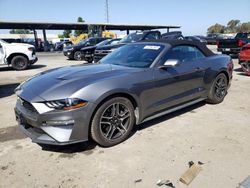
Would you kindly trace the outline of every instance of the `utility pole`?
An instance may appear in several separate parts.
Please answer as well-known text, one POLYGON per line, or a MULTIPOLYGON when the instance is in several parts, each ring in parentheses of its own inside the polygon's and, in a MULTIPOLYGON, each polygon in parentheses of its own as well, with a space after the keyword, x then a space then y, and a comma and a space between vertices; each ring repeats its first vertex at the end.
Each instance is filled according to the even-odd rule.
POLYGON ((109 0, 105 0, 106 14, 106 22, 109 23, 109 0))

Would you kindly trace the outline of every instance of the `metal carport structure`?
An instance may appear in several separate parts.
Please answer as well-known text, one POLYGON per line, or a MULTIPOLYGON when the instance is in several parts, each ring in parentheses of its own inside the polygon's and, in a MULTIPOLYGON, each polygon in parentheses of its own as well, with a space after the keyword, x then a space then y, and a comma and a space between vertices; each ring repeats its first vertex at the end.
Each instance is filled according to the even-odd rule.
POLYGON ((127 24, 121 24, 101 23, 87 23, 83 22, 73 23, 68 23, 48 22, 30 22, 4 21, 0 21, 0 29, 29 29, 34 31, 34 35, 36 42, 37 40, 36 30, 42 30, 43 32, 44 41, 47 41, 46 32, 46 30, 86 30, 91 26, 95 28, 98 32, 98 34, 105 30, 114 30, 127 31, 127 35, 128 34, 130 30, 144 30, 163 29, 167 29, 168 32, 170 28, 171 29, 176 29, 180 28, 180 26, 172 25, 157 25, 127 24))

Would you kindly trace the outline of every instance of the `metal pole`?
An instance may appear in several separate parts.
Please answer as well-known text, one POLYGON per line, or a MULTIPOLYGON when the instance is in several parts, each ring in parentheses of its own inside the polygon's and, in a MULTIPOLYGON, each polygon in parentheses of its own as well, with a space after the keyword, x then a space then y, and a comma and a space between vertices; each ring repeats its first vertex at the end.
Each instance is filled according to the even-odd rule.
POLYGON ((109 23, 109 2, 110 1, 106 0, 106 22, 109 23))
POLYGON ((36 30, 34 28, 33 33, 34 33, 35 47, 37 51, 38 45, 38 39, 36 30))
POLYGON ((44 51, 48 51, 48 44, 46 35, 46 31, 47 30, 43 29, 43 33, 44 43, 44 51))

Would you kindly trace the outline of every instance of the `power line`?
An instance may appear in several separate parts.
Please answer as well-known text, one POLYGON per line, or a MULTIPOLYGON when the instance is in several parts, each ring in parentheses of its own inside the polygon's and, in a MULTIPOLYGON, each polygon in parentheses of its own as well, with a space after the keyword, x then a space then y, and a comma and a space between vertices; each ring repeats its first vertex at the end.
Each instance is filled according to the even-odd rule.
POLYGON ((109 23, 109 0, 105 0, 105 6, 106 12, 105 10, 106 15, 105 13, 106 17, 106 22, 109 23))

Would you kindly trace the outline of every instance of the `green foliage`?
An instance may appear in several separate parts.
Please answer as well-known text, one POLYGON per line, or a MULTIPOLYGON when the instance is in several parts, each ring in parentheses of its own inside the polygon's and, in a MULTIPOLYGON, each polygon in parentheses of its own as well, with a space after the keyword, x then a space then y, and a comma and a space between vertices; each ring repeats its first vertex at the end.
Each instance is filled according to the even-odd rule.
POLYGON ((64 38, 64 35, 62 34, 58 34, 58 38, 64 38))
POLYGON ((32 32, 30 30, 26 29, 13 29, 8 32, 11 34, 32 34, 32 32))
POLYGON ((70 30, 64 30, 63 33, 64 38, 69 38, 72 31, 70 30))
POLYGON ((78 17, 77 20, 77 22, 85 22, 85 19, 84 21, 82 17, 78 17))
POLYGON ((222 25, 217 23, 216 24, 211 26, 207 29, 207 33, 229 33, 246 32, 250 32, 250 22, 242 23, 241 23, 239 19, 238 21, 237 19, 235 20, 230 20, 227 24, 227 26, 222 25))
MULTIPOLYGON (((74 33, 75 36, 79 36, 81 34, 87 32, 84 30, 75 30, 74 33)), ((84 21, 82 17, 78 17, 77 20, 77 22, 83 22, 81 23, 85 22, 85 19, 84 21)))
POLYGON ((240 31, 243 32, 250 32, 250 22, 245 22, 247 23, 242 23, 240 27, 240 31))
POLYGON ((225 29, 225 26, 224 26, 220 24, 216 23, 216 24, 211 26, 207 29, 208 33, 224 33, 225 29))

